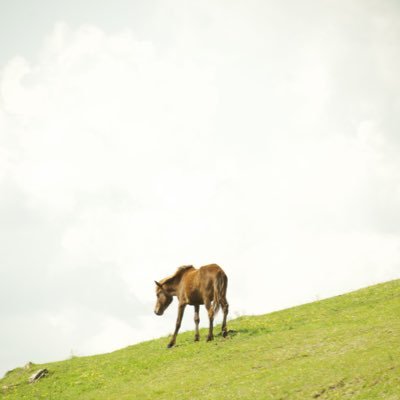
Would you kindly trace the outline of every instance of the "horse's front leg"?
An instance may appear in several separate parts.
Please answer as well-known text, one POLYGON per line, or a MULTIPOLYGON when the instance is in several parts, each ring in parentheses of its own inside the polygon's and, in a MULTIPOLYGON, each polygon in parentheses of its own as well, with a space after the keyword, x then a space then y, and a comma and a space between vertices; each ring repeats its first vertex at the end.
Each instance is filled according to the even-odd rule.
POLYGON ((194 322, 195 320, 195 341, 199 341, 200 340, 199 329, 199 324, 200 320, 199 315, 199 305, 195 305, 194 308, 195 306, 194 322))
POLYGON ((187 304, 179 304, 178 309, 178 314, 176 323, 176 327, 172 338, 167 347, 170 348, 174 346, 175 344, 177 335, 180 328, 182 319, 186 305, 187 304))

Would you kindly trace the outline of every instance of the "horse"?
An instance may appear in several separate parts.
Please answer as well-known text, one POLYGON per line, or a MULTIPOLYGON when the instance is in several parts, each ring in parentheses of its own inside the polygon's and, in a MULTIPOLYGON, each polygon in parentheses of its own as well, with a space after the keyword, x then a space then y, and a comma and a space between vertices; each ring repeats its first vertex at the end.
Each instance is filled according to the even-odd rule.
POLYGON ((204 305, 207 309, 209 320, 209 329, 207 341, 213 340, 213 323, 214 317, 221 307, 223 311, 222 336, 226 337, 228 332, 226 323, 229 307, 226 297, 228 279, 224 271, 216 264, 210 264, 197 269, 190 265, 179 267, 176 272, 172 275, 159 281, 155 281, 157 300, 154 311, 156 315, 162 315, 172 301, 175 295, 178 300, 178 314, 174 333, 167 347, 170 348, 174 346, 176 342, 176 338, 180 327, 185 308, 188 304, 194 306, 195 337, 194 341, 200 341, 199 328, 199 309, 200 305, 204 305))

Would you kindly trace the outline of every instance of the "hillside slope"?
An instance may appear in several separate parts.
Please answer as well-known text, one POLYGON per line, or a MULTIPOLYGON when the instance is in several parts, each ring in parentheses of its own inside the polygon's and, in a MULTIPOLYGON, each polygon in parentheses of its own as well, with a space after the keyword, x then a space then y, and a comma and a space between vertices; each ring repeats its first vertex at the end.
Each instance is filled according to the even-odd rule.
POLYGON ((33 366, 30 370, 16 369, 9 373, 0 382, 0 398, 11 399, 192 399, 385 399, 400 400, 400 279, 325 300, 261 316, 243 317, 230 321, 229 329, 234 330, 226 340, 218 336, 214 342, 206 343, 203 329, 201 342, 193 343, 193 332, 182 333, 178 339, 178 347, 166 350, 167 339, 163 338, 139 344, 108 354, 89 357, 79 357, 60 362, 33 366), (28 377, 39 368, 47 368, 50 374, 35 384, 27 384, 28 377))

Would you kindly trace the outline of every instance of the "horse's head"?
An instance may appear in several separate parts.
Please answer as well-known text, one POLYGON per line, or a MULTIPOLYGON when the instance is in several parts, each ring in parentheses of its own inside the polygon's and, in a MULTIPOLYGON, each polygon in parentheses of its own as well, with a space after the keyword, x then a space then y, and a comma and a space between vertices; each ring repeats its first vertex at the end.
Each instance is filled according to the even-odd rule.
POLYGON ((162 284, 156 281, 155 280, 156 286, 157 284, 156 289, 157 300, 154 312, 155 312, 156 315, 163 315, 164 312, 171 303, 173 299, 173 296, 169 294, 162 284))

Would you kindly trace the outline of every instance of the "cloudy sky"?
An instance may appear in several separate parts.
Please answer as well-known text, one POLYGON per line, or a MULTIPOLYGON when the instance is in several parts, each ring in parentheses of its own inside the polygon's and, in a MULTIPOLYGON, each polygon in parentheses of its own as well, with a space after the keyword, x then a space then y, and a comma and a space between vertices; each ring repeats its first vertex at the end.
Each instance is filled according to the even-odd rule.
MULTIPOLYGON (((174 303, 163 318, 154 316, 154 281, 172 273, 179 265, 218 262, 228 274, 231 316, 264 313, 400 277, 400 6, 398 0, 228 1, 108 1, 0 0, 0 373, 29 361, 41 362, 107 351, 172 332, 176 311, 174 303)), ((188 308, 183 329, 192 328, 193 312, 188 308)))

